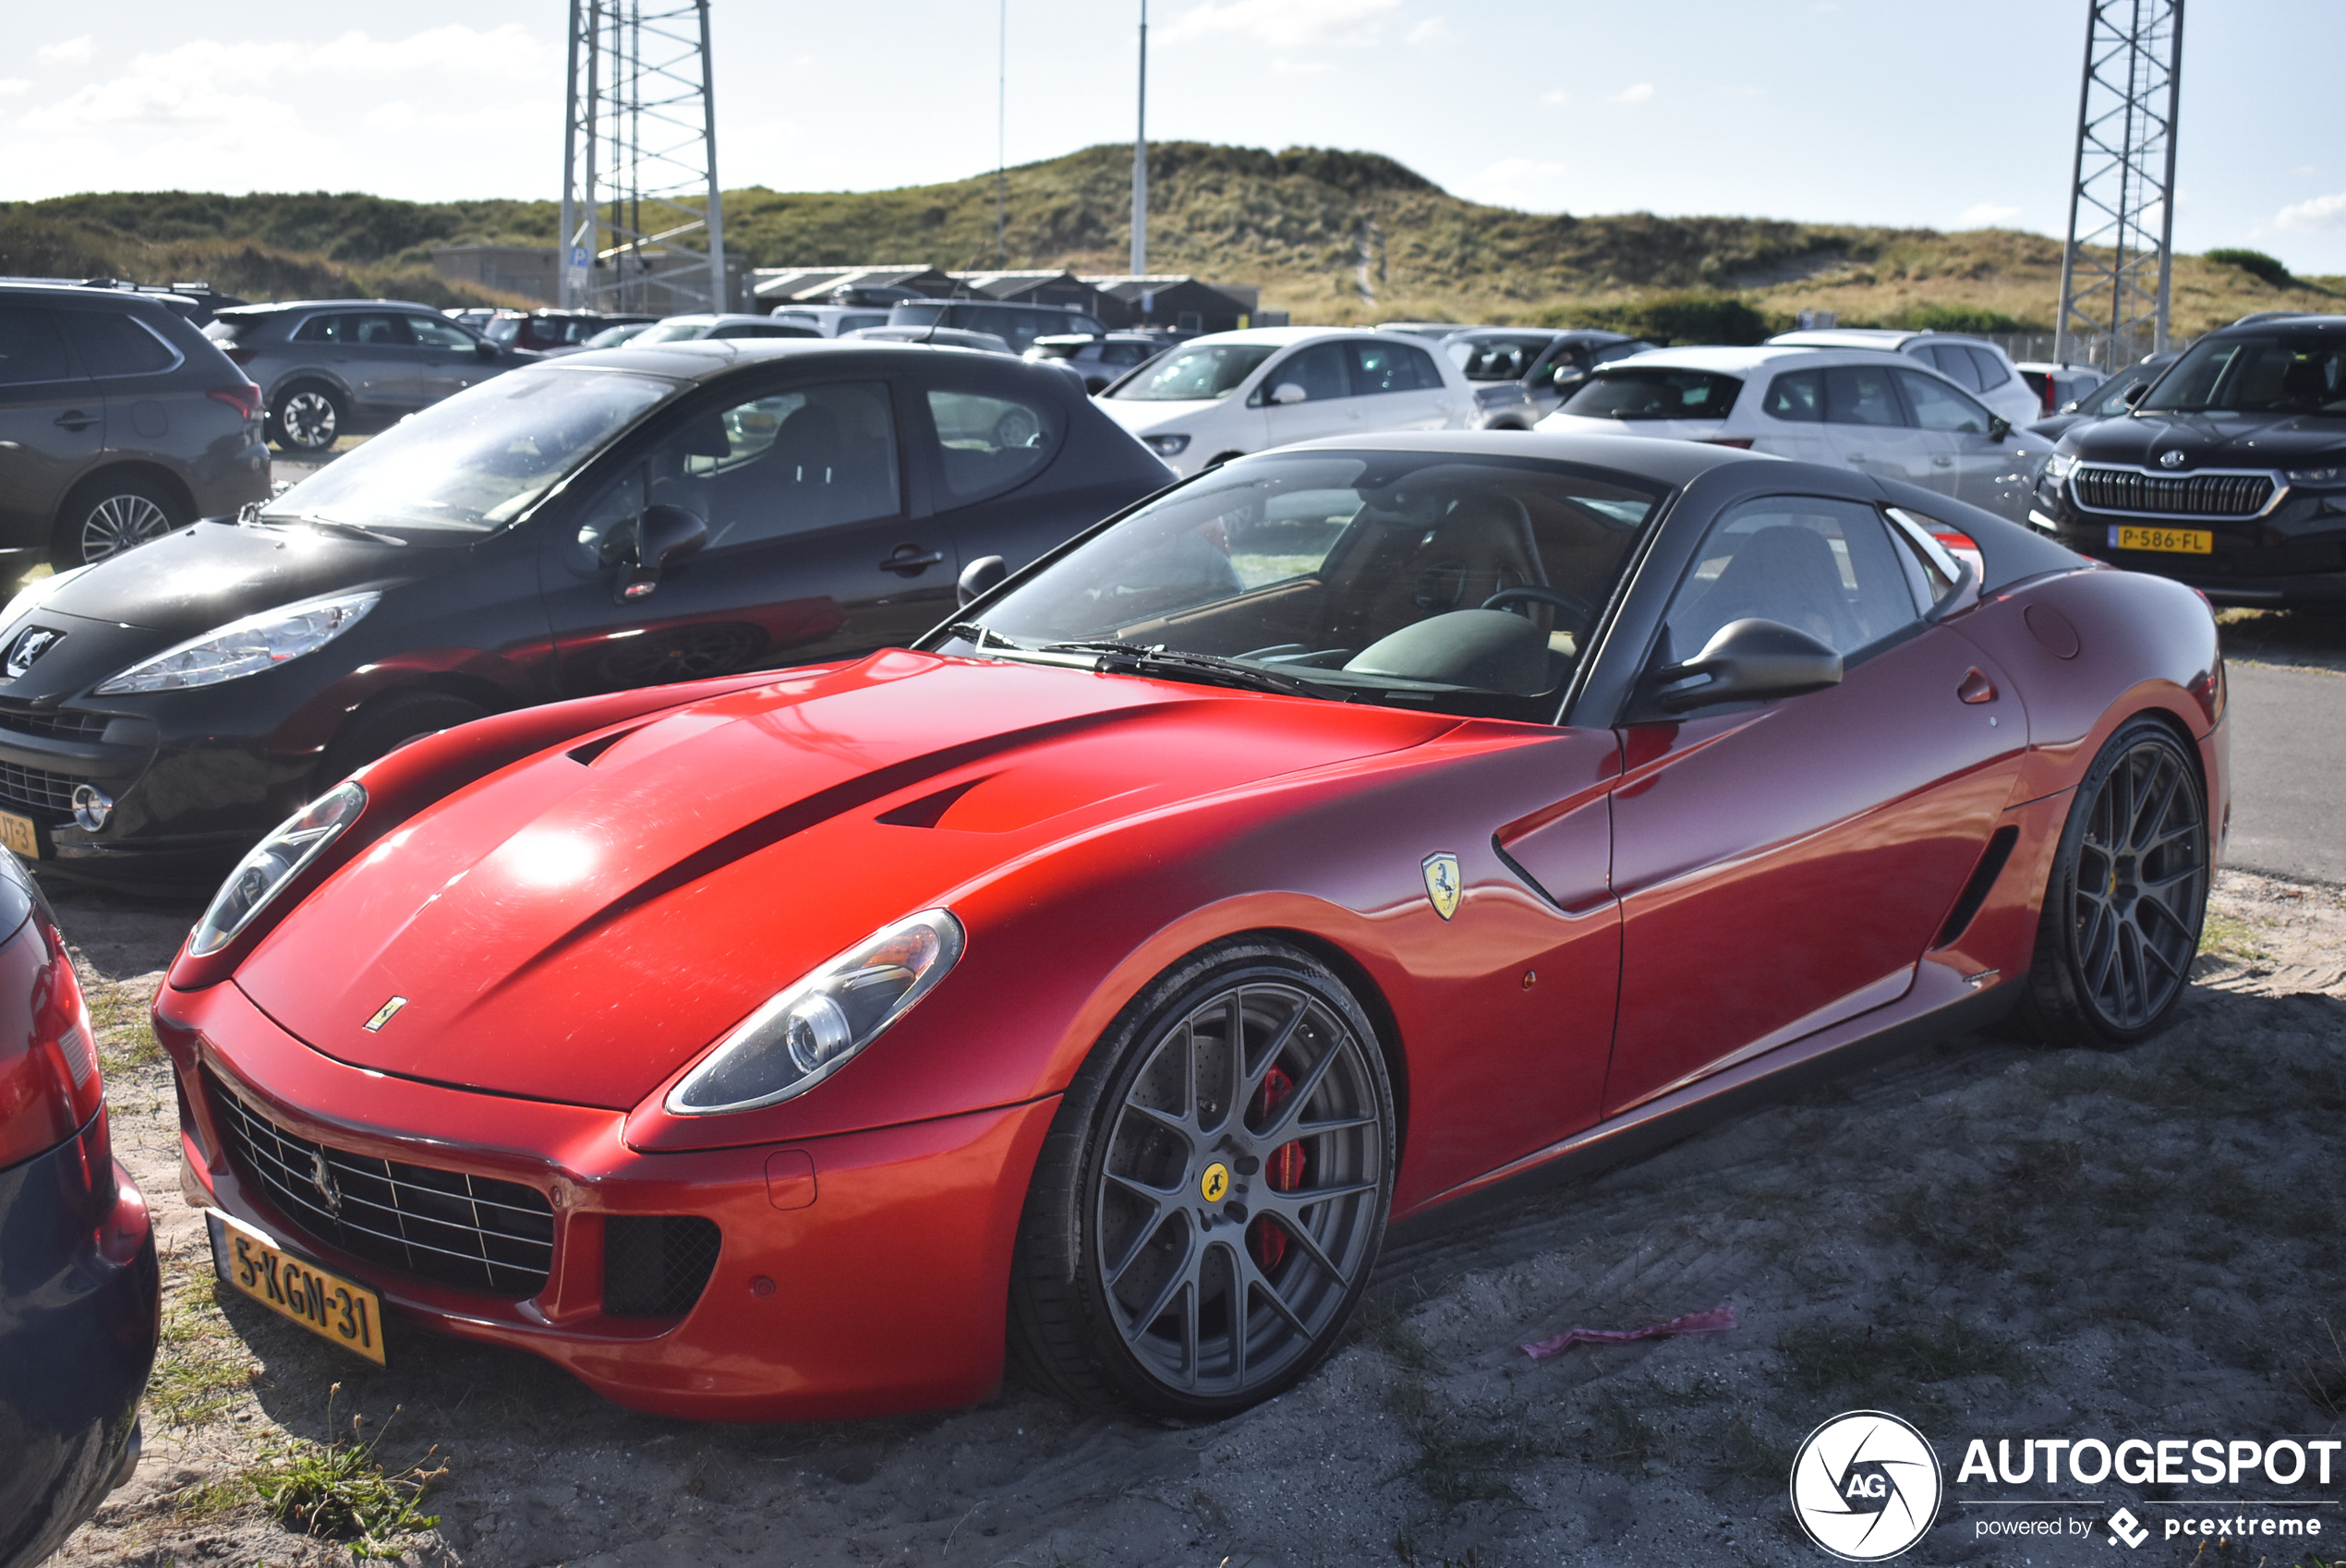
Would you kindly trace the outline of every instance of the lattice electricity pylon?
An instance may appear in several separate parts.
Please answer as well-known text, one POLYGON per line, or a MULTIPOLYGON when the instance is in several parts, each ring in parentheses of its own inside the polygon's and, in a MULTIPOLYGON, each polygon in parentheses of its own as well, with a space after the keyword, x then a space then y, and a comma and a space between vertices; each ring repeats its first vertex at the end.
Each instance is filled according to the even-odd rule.
POLYGON ((708 0, 570 0, 569 75, 562 211, 561 301, 565 307, 666 313, 693 305, 721 311, 728 303, 713 113, 708 0))
POLYGON ((2090 0, 2067 245, 2063 256, 2055 356, 2064 361, 2082 350, 2110 371, 2167 346, 2171 269, 2172 197, 2183 0, 2090 0))

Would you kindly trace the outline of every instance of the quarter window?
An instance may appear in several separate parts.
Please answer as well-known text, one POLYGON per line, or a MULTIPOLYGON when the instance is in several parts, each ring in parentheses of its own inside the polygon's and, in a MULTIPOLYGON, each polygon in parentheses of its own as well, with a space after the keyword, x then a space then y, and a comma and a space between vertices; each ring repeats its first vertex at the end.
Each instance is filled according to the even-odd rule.
POLYGON ((695 416, 652 454, 648 470, 650 503, 680 505, 706 520, 712 549, 896 514, 901 511, 897 454, 891 404, 885 384, 856 382, 793 388, 695 416))
POLYGON ((1965 350, 1977 370, 1979 388, 1983 391, 1991 390, 2011 379, 2011 373, 1998 356, 1983 348, 1966 346, 1965 350))
POLYGON ((1714 525, 1691 573, 1678 589, 1665 616, 1666 662, 1692 658, 1722 627, 1740 619, 1760 618, 1792 626, 1829 645, 1847 658, 1915 621, 1917 609, 1905 568, 1875 511, 1853 502, 1808 497, 1769 497, 1738 504, 1714 525))
POLYGON ((1057 422, 1046 405, 1025 400, 962 391, 933 388, 925 393, 938 444, 939 467, 947 492, 958 502, 973 501, 1008 490, 1039 472, 1056 450, 1057 422))

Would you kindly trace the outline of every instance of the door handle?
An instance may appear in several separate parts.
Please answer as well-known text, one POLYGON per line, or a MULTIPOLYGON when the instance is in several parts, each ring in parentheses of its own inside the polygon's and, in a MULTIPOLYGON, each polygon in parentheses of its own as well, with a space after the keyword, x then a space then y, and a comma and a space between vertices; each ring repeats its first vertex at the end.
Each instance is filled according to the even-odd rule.
POLYGON ((54 426, 77 432, 86 428, 97 422, 97 416, 78 409, 70 409, 60 415, 54 422, 54 426))
POLYGON ((918 574, 928 567, 941 563, 944 557, 935 550, 924 551, 918 545, 907 543, 900 546, 886 559, 878 563, 879 569, 905 575, 918 574))
POLYGON ((1966 705, 1980 705, 1995 701, 1999 694, 1993 681, 1978 669, 1973 668, 1966 671, 1957 689, 1958 699, 1966 705))

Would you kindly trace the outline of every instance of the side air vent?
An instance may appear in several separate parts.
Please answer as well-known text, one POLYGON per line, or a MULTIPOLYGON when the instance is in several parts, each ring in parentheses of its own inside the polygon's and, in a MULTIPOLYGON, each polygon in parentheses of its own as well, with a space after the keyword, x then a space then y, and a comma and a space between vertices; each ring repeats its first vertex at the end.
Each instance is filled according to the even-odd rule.
POLYGON ((583 766, 590 766, 606 752, 620 742, 631 736, 647 726, 637 725, 603 735, 572 749, 566 754, 572 760, 583 766))
POLYGON ((701 1216, 610 1216, 605 1219, 604 1310, 615 1316, 682 1318, 692 1309, 708 1282, 720 1249, 720 1231, 715 1223, 701 1216))
POLYGON ((2006 826, 1996 830, 1932 945, 1933 949, 1943 948, 1960 937, 1979 911, 2014 848, 2018 835, 2017 826, 2006 826))

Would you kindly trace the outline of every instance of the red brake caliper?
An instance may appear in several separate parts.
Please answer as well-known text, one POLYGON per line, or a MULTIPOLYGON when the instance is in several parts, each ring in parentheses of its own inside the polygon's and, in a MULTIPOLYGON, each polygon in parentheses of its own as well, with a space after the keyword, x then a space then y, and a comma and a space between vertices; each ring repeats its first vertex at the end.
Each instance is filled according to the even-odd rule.
MULTIPOLYGON (((1301 1140, 1291 1140, 1272 1152, 1265 1163, 1264 1176, 1266 1185, 1274 1191, 1291 1191, 1301 1186, 1306 1154, 1301 1140)), ((1268 1273, 1284 1260, 1290 1242, 1283 1228, 1266 1216, 1256 1219, 1250 1228, 1249 1246, 1257 1265, 1268 1273)), ((1251 1119, 1260 1121, 1270 1117, 1293 1090, 1293 1080, 1276 1066, 1267 1072, 1251 1119)))

